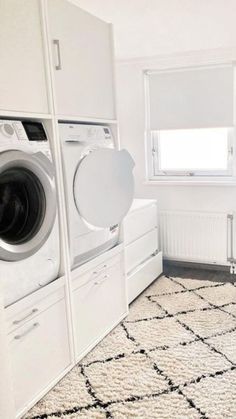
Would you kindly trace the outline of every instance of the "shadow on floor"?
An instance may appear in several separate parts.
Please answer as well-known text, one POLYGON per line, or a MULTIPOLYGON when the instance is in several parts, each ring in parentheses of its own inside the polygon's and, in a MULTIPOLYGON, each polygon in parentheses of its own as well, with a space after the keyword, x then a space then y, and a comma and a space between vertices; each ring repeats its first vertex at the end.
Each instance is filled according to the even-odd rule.
POLYGON ((202 280, 208 280, 218 282, 236 282, 236 275, 230 274, 229 269, 227 271, 210 269, 208 266, 205 269, 201 264, 200 268, 188 266, 179 266, 181 265, 165 262, 164 265, 164 275, 185 278, 190 278, 202 280))

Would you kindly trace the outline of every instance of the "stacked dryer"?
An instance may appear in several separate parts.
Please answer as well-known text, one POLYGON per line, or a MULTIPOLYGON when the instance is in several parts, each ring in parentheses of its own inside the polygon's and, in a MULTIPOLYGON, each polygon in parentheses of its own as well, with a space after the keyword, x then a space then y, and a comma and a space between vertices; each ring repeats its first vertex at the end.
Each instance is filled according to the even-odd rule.
POLYGON ((91 259, 116 245, 119 239, 119 225, 131 206, 134 193, 134 181, 132 172, 134 165, 132 158, 126 150, 118 151, 115 147, 111 131, 108 126, 60 123, 59 128, 63 158, 65 187, 67 208, 71 262, 71 266, 75 267, 91 259))
POLYGON ((0 281, 3 283, 5 306, 9 305, 55 279, 58 275, 60 258, 59 241, 59 233, 54 173, 50 147, 42 123, 35 122, 0 120, 0 281))

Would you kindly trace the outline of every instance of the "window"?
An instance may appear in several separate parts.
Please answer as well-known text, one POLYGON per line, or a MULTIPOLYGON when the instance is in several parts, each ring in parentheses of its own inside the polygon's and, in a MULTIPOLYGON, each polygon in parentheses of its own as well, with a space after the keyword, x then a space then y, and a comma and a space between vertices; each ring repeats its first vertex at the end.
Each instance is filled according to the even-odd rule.
POLYGON ((217 65, 168 70, 155 70, 145 71, 146 124, 147 156, 149 179, 153 180, 165 177, 189 179, 198 176, 202 179, 216 177, 220 178, 233 176, 235 172, 233 161, 234 157, 235 130, 234 125, 234 70, 233 65, 217 65))
POLYGON ((153 175, 160 176, 227 176, 232 175, 232 160, 233 154, 232 129, 224 128, 206 128, 208 129, 164 130, 151 132, 151 147, 152 155, 153 175))

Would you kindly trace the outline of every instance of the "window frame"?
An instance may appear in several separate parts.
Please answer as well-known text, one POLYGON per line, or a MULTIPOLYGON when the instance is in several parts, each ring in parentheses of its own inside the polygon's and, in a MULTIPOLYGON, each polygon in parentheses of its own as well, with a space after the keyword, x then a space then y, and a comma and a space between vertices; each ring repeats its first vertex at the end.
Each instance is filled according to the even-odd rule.
MULTIPOLYGON (((149 77, 153 72, 166 71, 171 69, 162 67, 161 69, 148 69, 143 70, 144 92, 145 131, 144 133, 145 151, 146 183, 154 184, 156 182, 167 184, 188 184, 192 183, 201 184, 214 184, 219 183, 236 184, 236 126, 228 127, 228 169, 219 171, 210 170, 204 171, 170 171, 172 170, 164 171, 158 169, 158 150, 156 149, 158 146, 158 131, 154 131, 150 130, 150 111, 149 88, 149 77)), ((179 68, 178 66, 172 66, 171 70, 179 68)), ((193 67, 187 65, 181 68, 186 68, 193 67)))
POLYGON ((204 178, 202 177, 213 178, 217 177, 221 178, 232 177, 233 175, 234 160, 235 140, 234 128, 228 128, 228 168, 225 170, 211 170, 211 169, 203 171, 204 170, 186 170, 188 171, 180 170, 163 170, 159 169, 160 165, 159 161, 160 157, 160 131, 148 131, 146 134, 147 138, 148 162, 148 167, 149 179, 155 179, 161 177, 161 178, 168 177, 174 177, 178 179, 181 177, 188 178, 204 178))

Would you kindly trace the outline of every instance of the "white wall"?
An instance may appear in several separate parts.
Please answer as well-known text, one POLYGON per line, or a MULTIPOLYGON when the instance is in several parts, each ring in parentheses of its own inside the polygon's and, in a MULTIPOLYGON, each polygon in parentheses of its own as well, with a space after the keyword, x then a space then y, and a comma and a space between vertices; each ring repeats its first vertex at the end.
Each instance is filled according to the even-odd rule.
POLYGON ((149 56, 179 52, 183 51, 229 47, 236 45, 236 26, 235 22, 236 10, 236 0, 74 0, 79 6, 114 25, 115 43, 115 52, 117 58, 127 58, 149 56))
POLYGON ((178 63, 180 66, 186 62, 194 64, 204 62, 231 61, 235 54, 234 50, 227 50, 214 50, 203 53, 195 53, 172 55, 168 57, 160 57, 141 60, 130 60, 117 63, 117 84, 118 110, 121 145, 129 150, 135 161, 136 197, 157 198, 160 209, 170 209, 179 210, 183 209, 193 210, 216 211, 231 211, 236 210, 236 187, 228 186, 155 186, 145 185, 145 157, 144 136, 145 126, 144 119, 145 115, 144 106, 143 70, 160 67, 173 66, 173 62, 178 63))
POLYGON ((158 199, 159 206, 164 209, 174 209, 213 210, 232 211, 236 205, 236 188, 231 187, 163 186, 150 186, 144 185, 145 177, 144 126, 144 109, 142 69, 154 67, 162 61, 172 63, 176 53, 181 63, 183 53, 187 53, 193 61, 200 55, 188 53, 188 51, 205 51, 205 57, 218 55, 215 49, 220 49, 220 55, 230 57, 230 52, 225 54, 225 49, 236 47, 236 26, 235 22, 236 10, 236 0, 118 0, 73 0, 81 7, 114 25, 115 54, 117 59, 126 61, 117 61, 117 89, 120 135, 122 146, 127 148, 134 157, 136 164, 135 172, 137 197, 153 197, 158 199), (137 57, 147 57, 141 60, 137 57), (151 58, 159 55, 157 59, 151 58), (208 54, 209 49, 213 52, 208 54))

